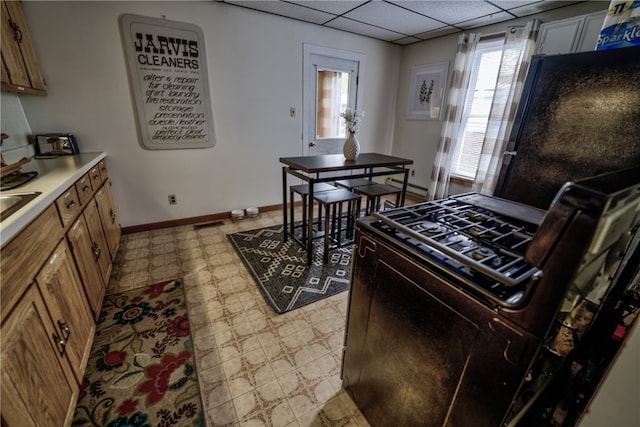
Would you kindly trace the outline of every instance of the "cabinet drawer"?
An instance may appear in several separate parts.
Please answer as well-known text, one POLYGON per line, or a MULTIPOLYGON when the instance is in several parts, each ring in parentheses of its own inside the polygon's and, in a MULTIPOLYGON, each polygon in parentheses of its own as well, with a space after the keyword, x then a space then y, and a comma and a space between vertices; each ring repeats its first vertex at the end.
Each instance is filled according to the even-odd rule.
POLYGON ((88 201, 91 199, 93 193, 93 189, 91 181, 88 173, 87 173, 75 183, 75 187, 77 192, 80 203, 82 206, 86 206, 88 201))
POLYGON ((99 162, 98 166, 101 179, 101 182, 105 182, 107 180, 108 176, 108 171, 106 165, 106 160, 103 159, 103 160, 99 162))
POLYGON ((100 173, 100 169, 99 165, 97 165, 94 167, 88 172, 93 188, 97 190, 101 185, 102 183, 102 179, 100 173))
POLYGON ((81 206, 75 186, 72 186, 59 197, 55 201, 63 226, 66 227, 78 216, 81 211, 81 206))
POLYGON ((88 173, 85 173, 76 183, 76 190, 78 193, 78 198, 82 206, 86 206, 88 201, 91 200, 91 196, 93 196, 93 187, 91 184, 91 180, 88 173))

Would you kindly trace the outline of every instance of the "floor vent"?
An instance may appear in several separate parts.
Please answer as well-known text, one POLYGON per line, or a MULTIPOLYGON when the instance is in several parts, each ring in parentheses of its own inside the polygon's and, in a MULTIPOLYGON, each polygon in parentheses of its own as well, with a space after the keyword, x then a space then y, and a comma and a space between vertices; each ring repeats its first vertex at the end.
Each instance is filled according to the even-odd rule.
POLYGON ((215 227, 220 226, 224 224, 224 220, 216 220, 218 221, 214 221, 205 223, 195 224, 192 228, 197 231, 201 229, 215 227))

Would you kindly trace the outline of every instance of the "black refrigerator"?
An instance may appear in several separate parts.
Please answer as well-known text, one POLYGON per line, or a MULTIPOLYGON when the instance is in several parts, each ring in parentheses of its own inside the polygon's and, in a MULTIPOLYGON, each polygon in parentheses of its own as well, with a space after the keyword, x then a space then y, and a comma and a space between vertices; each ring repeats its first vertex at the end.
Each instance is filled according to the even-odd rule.
POLYGON ((553 198, 565 182, 640 165, 640 46, 617 49, 560 55, 533 55, 527 75, 494 195, 547 210, 553 198))
MULTIPOLYGON (((550 208, 558 191, 564 183, 640 165, 640 46, 561 55, 537 55, 533 57, 528 71, 494 195, 545 210, 550 208)), ((574 426, 579 423, 605 374, 614 366, 621 343, 629 337, 616 341, 614 332, 619 325, 633 321, 626 311, 629 306, 637 312, 640 284, 640 246, 631 246, 628 262, 616 277, 580 343, 553 373, 550 385, 540 386, 554 361, 552 352, 543 352, 531 368, 532 379, 514 401, 511 414, 521 411, 507 425, 511 427, 574 426), (576 366, 588 367, 577 371, 576 366)), ((618 265, 616 259, 612 257, 602 265, 618 265)), ((602 277, 614 277, 607 275, 608 268, 602 267, 602 277)), ((619 397, 624 396, 625 390, 618 390, 619 397)))

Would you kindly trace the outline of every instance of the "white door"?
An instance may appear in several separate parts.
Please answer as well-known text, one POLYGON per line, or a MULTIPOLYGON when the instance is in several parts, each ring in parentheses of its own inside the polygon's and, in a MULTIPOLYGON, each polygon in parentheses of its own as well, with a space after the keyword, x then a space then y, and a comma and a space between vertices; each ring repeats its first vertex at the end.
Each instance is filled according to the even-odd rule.
POLYGON ((304 107, 303 122, 303 155, 312 155, 342 153, 342 146, 347 136, 344 121, 339 115, 347 108, 358 109, 358 81, 362 68, 363 56, 359 54, 305 44, 304 78, 303 103, 304 107))

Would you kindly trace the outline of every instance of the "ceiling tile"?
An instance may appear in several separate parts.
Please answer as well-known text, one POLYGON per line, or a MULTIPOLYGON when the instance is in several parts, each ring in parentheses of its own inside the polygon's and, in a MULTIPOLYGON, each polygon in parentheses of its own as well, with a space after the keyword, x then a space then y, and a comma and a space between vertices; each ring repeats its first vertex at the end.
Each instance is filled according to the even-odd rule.
POLYGON ((481 17, 467 21, 456 24, 456 26, 464 30, 497 23, 512 19, 513 19, 513 16, 507 12, 500 12, 487 16, 481 17))
POLYGON ((334 18, 334 15, 290 3, 279 1, 236 1, 230 0, 224 2, 231 4, 241 6, 260 11, 274 14, 316 24, 322 24, 334 18))
POLYGON ((430 31, 424 33, 416 34, 414 36, 423 40, 426 40, 455 33, 459 33, 461 31, 455 27, 448 26, 444 27, 434 30, 430 31))
POLYGON ((339 17, 329 22, 325 26, 350 32, 387 41, 393 41, 401 38, 405 35, 399 33, 383 29, 346 18, 339 17))
POLYGON ((345 17, 364 22, 404 34, 409 35, 434 29, 442 26, 442 23, 421 15, 386 2, 374 1, 367 4, 345 14, 345 17))
POLYGON ((502 3, 509 5, 508 10, 509 12, 518 17, 522 17, 537 13, 538 13, 578 3, 577 1, 549 1, 525 2, 529 4, 522 4, 522 2, 508 1, 501 2, 495 2, 501 7, 503 7, 502 3))
POLYGON ((368 2, 366 1, 328 1, 309 0, 305 1, 289 1, 292 3, 333 14, 337 15, 341 15, 353 9, 368 2))
POLYGON ((396 44, 402 45, 406 45, 411 44, 413 43, 422 41, 423 40, 418 38, 412 37, 406 37, 401 39, 392 41, 396 44))
POLYGON ((500 12, 499 8, 481 0, 471 1, 450 1, 439 0, 435 1, 392 1, 393 4, 433 18, 447 24, 455 24, 462 21, 465 21, 489 14, 500 12))

